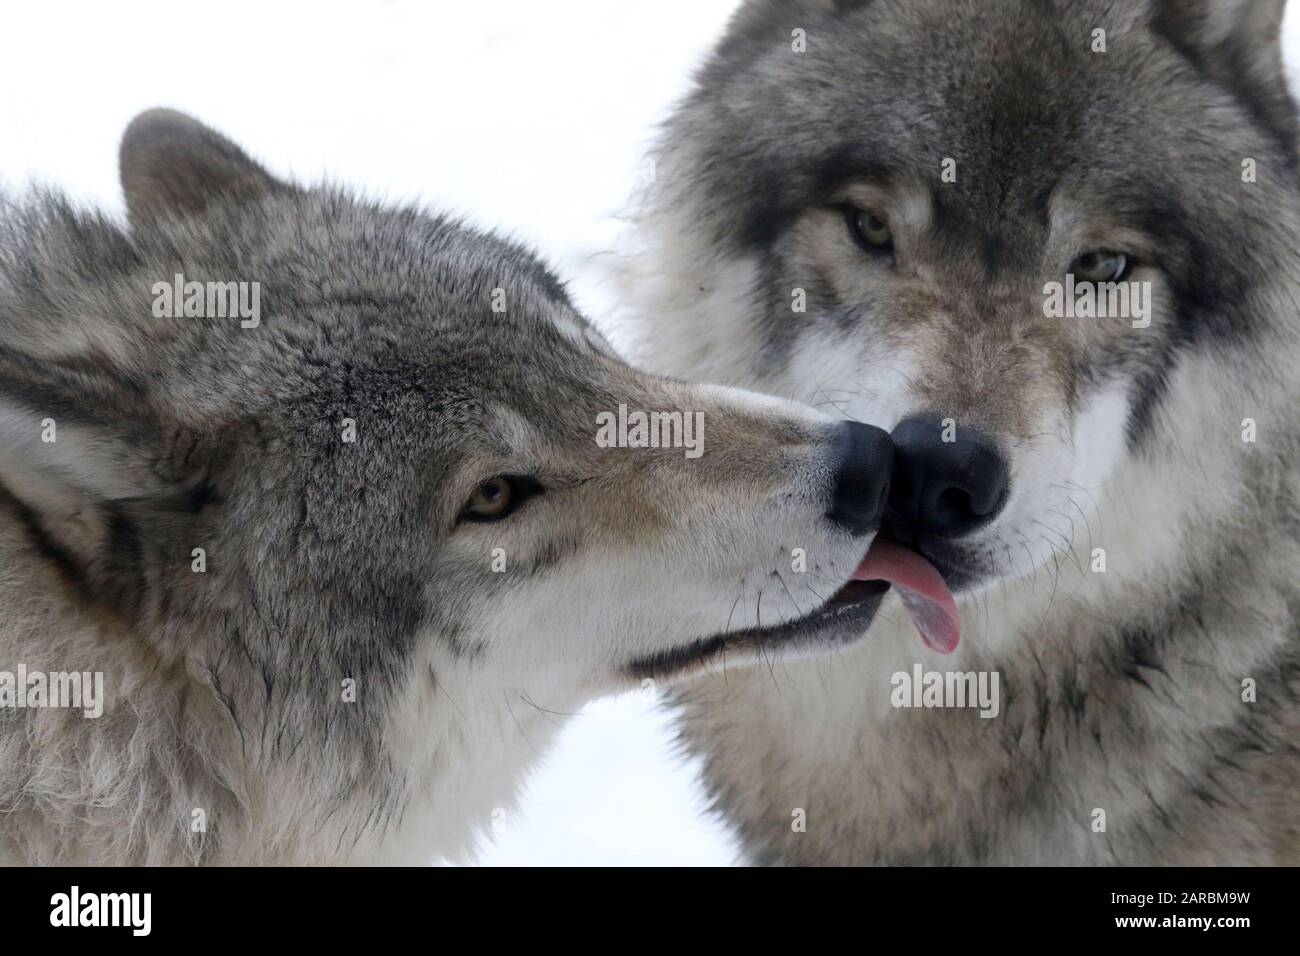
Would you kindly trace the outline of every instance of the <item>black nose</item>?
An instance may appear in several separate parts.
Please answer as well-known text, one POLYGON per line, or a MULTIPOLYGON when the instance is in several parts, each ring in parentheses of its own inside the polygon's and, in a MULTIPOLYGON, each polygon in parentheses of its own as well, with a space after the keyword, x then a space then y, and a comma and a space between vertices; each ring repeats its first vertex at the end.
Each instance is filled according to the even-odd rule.
POLYGON ((855 535, 863 535, 875 532, 882 521, 888 502, 888 491, 893 462, 893 448, 890 435, 882 429, 852 421, 846 421, 841 424, 838 439, 840 459, 834 482, 829 517, 855 535))
POLYGON ((913 541, 922 534, 956 538, 967 534, 993 519, 1006 501, 1010 475, 1004 457, 990 438, 971 428, 952 423, 946 431, 942 420, 928 415, 905 419, 893 430, 894 468, 889 501, 892 534, 894 521, 900 521, 903 535, 913 541))

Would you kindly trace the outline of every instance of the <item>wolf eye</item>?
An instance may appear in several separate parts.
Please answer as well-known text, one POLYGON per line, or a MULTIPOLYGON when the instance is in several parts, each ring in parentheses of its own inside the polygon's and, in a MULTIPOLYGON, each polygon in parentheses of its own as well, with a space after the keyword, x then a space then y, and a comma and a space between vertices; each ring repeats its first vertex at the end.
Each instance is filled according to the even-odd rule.
POLYGON ((535 479, 523 476, 500 475, 482 483, 475 490, 460 512, 459 519, 466 521, 483 522, 498 521, 510 515, 528 499, 542 493, 544 487, 535 479))
POLYGON ((849 231, 856 242, 866 250, 873 253, 883 253, 892 251, 893 246, 891 229, 886 222, 874 213, 852 207, 845 207, 845 213, 849 231))
POLYGON ((1089 282, 1118 282, 1127 278, 1133 267, 1133 258, 1125 253, 1106 250, 1094 250, 1079 256, 1071 266, 1070 271, 1079 280, 1089 282))

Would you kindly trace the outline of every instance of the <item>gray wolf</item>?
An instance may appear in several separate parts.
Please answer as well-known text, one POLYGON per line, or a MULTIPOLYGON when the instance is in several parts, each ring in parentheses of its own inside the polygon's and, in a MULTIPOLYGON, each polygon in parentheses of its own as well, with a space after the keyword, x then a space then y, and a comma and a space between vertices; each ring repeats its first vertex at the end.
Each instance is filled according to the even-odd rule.
POLYGON ((868 640, 835 656, 683 687, 678 697, 686 744, 702 756, 716 805, 755 862, 901 864, 1261 864, 1300 861, 1300 417, 1300 183, 1296 105, 1287 90, 1278 44, 1283 0, 747 0, 665 126, 639 221, 632 275, 639 362, 665 373, 782 394, 892 431, 898 464, 882 536, 942 576, 965 629, 959 648, 919 646, 896 601, 887 600, 868 640), (996 720, 967 709, 893 707, 889 679, 923 669, 1000 674, 1003 702, 996 720), (1090 304, 1061 309, 1062 287, 1102 290, 1107 283, 1135 283, 1134 315, 1090 304))
POLYGON ((305 187, 275 178, 227 139, 185 115, 158 109, 135 119, 120 146, 128 227, 47 192, 3 203, 0 226, 0 671, 25 675, 18 693, 0 694, 0 857, 9 862, 92 864, 425 862, 468 854, 487 821, 510 811, 518 782, 569 714, 594 697, 652 681, 820 650, 859 637, 884 595, 881 584, 852 579, 884 513, 893 446, 885 432, 762 395, 660 379, 628 367, 572 306, 560 282, 526 249, 418 208, 383 208, 337 187, 305 187), (102 677, 101 699, 54 707, 46 678, 70 674, 102 677), (214 287, 231 307, 209 308, 214 287))

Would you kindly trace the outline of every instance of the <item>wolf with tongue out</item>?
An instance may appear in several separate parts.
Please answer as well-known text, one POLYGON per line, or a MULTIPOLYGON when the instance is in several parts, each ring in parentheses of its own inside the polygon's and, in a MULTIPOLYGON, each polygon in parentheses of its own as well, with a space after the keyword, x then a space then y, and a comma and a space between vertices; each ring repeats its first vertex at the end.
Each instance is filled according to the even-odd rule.
POLYGON ((885 524, 854 576, 892 586, 866 638, 829 659, 776 662, 771 670, 702 681, 679 691, 682 739, 703 761, 705 782, 752 862, 851 864, 1297 864, 1300 847, 1300 422, 1300 115, 1282 63, 1280 0, 746 0, 665 128, 639 224, 632 311, 643 322, 641 364, 684 379, 739 385, 826 407, 892 432, 895 465, 885 524), (998 676, 1003 698, 995 720, 956 707, 894 708, 890 675, 924 670, 998 676), (1049 308, 1054 289, 1137 284, 1143 313, 1063 317, 1049 308), (793 809, 805 811, 807 828, 791 830, 793 809))
POLYGON ((854 575, 855 580, 885 581, 896 590, 926 645, 940 654, 951 654, 957 647, 960 637, 960 622, 955 601, 942 576, 933 565, 917 552, 878 537, 854 575))
MULTIPOLYGON (((960 640, 960 622, 956 603, 944 574, 916 549, 923 542, 929 554, 942 553, 946 541, 963 538, 992 520, 1005 504, 1009 488, 1008 468, 994 441, 975 429, 948 427, 942 422, 924 416, 904 420, 893 432, 894 465, 884 526, 855 574, 855 579, 887 581, 897 592, 927 646, 940 654, 952 654, 960 640)), ((947 576, 957 586, 968 583, 968 575, 951 565, 947 576)))

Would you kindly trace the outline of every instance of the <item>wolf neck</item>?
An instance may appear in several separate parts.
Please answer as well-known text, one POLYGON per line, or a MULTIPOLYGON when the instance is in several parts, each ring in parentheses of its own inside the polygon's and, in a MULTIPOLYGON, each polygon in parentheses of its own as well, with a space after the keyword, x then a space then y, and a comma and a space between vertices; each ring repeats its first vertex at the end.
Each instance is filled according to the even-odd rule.
POLYGON ((479 662, 461 660, 412 669, 417 673, 392 710, 390 741, 395 766, 406 769, 406 806, 399 829, 374 835, 361 855, 366 861, 424 863, 436 861, 467 862, 489 843, 505 838, 519 822, 517 799, 524 780, 550 747, 565 722, 565 715, 580 711, 585 696, 577 689, 544 691, 534 675, 504 675, 479 662))
MULTIPOLYGON (((1096 862, 1260 863, 1286 858, 1281 841, 1262 843, 1251 826, 1294 827, 1294 778, 1276 762, 1300 730, 1288 676, 1300 663, 1295 646, 1296 609, 1300 607, 1300 477, 1294 470, 1300 445, 1292 415, 1296 406, 1295 343, 1289 338, 1254 356, 1207 350, 1184 355, 1149 434, 1095 493, 1094 542, 1078 534, 1074 551, 1024 579, 1005 582, 960 601, 965 635, 956 654, 943 658, 926 650, 896 601, 890 598, 865 640, 832 662, 793 663, 762 674, 731 674, 729 686, 702 681, 683 696, 684 738, 706 758, 706 783, 743 835, 752 858, 762 862, 915 863, 938 862, 1096 862), (890 700, 890 674, 911 673, 918 660, 925 671, 998 672, 1003 699, 998 720, 981 720, 978 714, 894 709, 890 700), (826 821, 819 833, 790 833, 790 808, 802 807, 826 821), (1089 830, 1090 813, 1106 809, 1114 839, 1089 830), (1247 445, 1237 429, 1246 415, 1257 422, 1260 441, 1247 445), (1249 804, 1272 816, 1224 815, 1222 807, 1249 804), (1276 690, 1246 703, 1244 682, 1276 690), (1092 545, 1105 547, 1105 570, 1094 570, 1092 545), (752 767, 778 768, 755 787, 752 767), (989 796, 1019 812, 999 815, 989 796)), ((701 349, 659 359, 680 362, 677 374, 728 376, 727 356, 701 349)), ((1299 328, 1289 301, 1287 329, 1299 328)))

